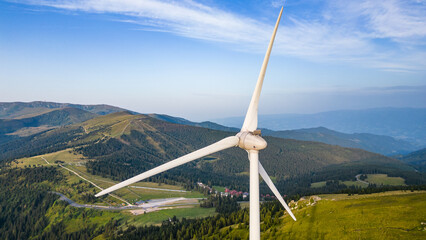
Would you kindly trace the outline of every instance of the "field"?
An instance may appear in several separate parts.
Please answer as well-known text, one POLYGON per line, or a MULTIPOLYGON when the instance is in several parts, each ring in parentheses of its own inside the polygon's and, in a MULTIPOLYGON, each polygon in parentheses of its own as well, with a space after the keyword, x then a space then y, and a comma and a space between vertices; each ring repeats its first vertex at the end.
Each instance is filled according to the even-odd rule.
POLYGON ((262 235, 262 239, 376 239, 426 239, 426 192, 406 192, 398 191, 376 194, 349 196, 341 194, 322 196, 323 200, 319 201, 316 205, 308 207, 295 211, 295 215, 298 221, 294 222, 290 217, 285 216, 281 224, 270 229, 262 235))
POLYGON ((73 164, 77 164, 78 166, 80 162, 88 161, 87 160, 83 155, 76 153, 71 149, 67 149, 56 152, 45 154, 37 156, 26 158, 19 159, 15 160, 15 165, 13 166, 22 167, 31 167, 34 165, 42 165, 46 166, 50 164, 47 163, 53 164, 57 161, 61 161, 64 163, 73 164), (47 159, 48 163, 44 160, 43 159, 47 159))
POLYGON ((139 215, 132 220, 128 222, 133 225, 137 226, 146 225, 155 225, 159 224, 163 221, 173 217, 173 216, 177 216, 179 219, 184 218, 201 218, 215 215, 216 213, 214 208, 203 208, 196 206, 197 207, 185 208, 180 208, 163 210, 155 212, 152 212, 148 214, 139 215))
POLYGON ((320 182, 316 182, 311 184, 311 188, 317 188, 326 186, 326 181, 322 181, 320 182))
POLYGON ((345 184, 347 186, 363 187, 367 187, 369 185, 367 184, 362 182, 356 181, 342 181, 341 183, 345 184))
POLYGON ((225 192, 225 187, 219 186, 213 186, 213 188, 219 192, 225 192))
MULTIPOLYGON (((390 177, 386 174, 367 174, 367 179, 363 180, 372 184, 381 185, 402 186, 406 186, 405 181, 403 178, 399 177, 390 177)), ((346 185, 347 186, 366 187, 369 186, 365 183, 358 181, 341 181, 341 183, 346 185)), ((311 188, 316 188, 323 187, 326 185, 326 181, 320 181, 322 182, 317 182, 311 183, 311 188)))
POLYGON ((370 183, 373 183, 379 185, 390 185, 394 186, 405 185, 404 179, 400 177, 389 177, 385 174, 367 174, 367 178, 366 181, 370 183))

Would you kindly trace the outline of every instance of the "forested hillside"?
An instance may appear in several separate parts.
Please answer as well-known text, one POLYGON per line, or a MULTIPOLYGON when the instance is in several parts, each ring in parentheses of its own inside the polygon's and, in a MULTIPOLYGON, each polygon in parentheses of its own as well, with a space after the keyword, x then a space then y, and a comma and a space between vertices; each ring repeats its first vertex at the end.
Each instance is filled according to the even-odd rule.
POLYGON ((400 159, 404 162, 408 163, 412 165, 419 170, 425 172, 426 170, 426 148, 419 150, 400 157, 398 158, 400 159))
POLYGON ((44 181, 48 181, 54 184, 61 180, 63 176, 53 168, 35 168, 33 169, 25 169, 19 170, 15 169, 0 172, 0 235, 2 239, 28 239, 41 233, 49 224, 48 219, 44 216, 57 198, 57 196, 48 193, 49 189, 48 185, 36 184, 44 181))
MULTIPOLYGON (((101 116, 82 123, 68 126, 9 142, 1 145, 0 160, 7 161, 22 157, 26 157, 60 150, 72 147, 85 156, 93 160, 88 162, 86 166, 91 173, 118 180, 122 180, 195 150, 203 147, 235 133, 219 131, 203 128, 175 124, 155 119, 145 115, 134 115, 128 112, 119 112, 105 116, 101 116)), ((310 182, 330 180, 352 180, 357 173, 384 173, 402 177, 408 181, 414 173, 414 169, 395 159, 357 149, 345 148, 314 142, 265 137, 269 145, 260 155, 260 160, 267 171, 274 179, 281 189, 285 189, 290 179, 296 184, 292 189, 299 189, 297 184, 300 180, 300 188, 309 189, 310 182)), ((209 182, 214 185, 227 186, 244 191, 248 189, 248 162, 245 152, 237 147, 214 154, 151 178, 151 181, 176 182, 184 183, 190 188, 196 181, 209 182)), ((423 176, 414 176, 414 180, 408 183, 420 183, 424 180, 423 176)))

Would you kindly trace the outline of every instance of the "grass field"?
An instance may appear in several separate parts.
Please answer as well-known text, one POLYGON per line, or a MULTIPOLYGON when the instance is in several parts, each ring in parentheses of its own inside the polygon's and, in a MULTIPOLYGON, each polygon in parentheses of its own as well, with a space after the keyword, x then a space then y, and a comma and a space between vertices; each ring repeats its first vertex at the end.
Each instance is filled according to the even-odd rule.
POLYGON ((225 192, 225 187, 219 186, 213 186, 213 188, 219 192, 225 192))
POLYGON ((202 208, 198 206, 195 206, 190 208, 184 208, 168 209, 155 212, 151 212, 147 214, 139 215, 128 221, 128 222, 135 226, 148 225, 152 225, 161 224, 162 221, 167 220, 176 215, 178 219, 185 218, 200 218, 217 215, 214 208, 202 208))
POLYGON ((347 186, 365 187, 368 187, 368 184, 362 182, 356 181, 342 181, 341 183, 345 184, 347 186))
POLYGON ((326 186, 326 181, 323 181, 319 182, 311 183, 311 186, 309 187, 313 188, 317 188, 326 186))
MULTIPOLYGON (((345 184, 347 186, 352 186, 363 187, 367 187, 368 185, 364 183, 356 181, 340 181, 340 183, 345 184)), ((320 181, 322 182, 317 182, 311 183, 311 188, 318 188, 326 186, 326 181, 320 181)))
POLYGON ((349 196, 341 194, 323 196, 323 200, 319 201, 315 206, 304 208, 295 212, 295 215, 298 221, 294 222, 287 215, 283 219, 282 224, 274 230, 270 229, 262 235, 262 239, 426 239, 426 196, 426 192, 406 192, 398 191, 378 194, 349 196))
MULTIPOLYGON (((367 174, 367 178, 365 181, 372 184, 381 185, 402 186, 406 186, 405 181, 403 178, 399 177, 390 177, 389 178, 387 174, 367 174)), ((357 181, 341 181, 341 183, 346 185, 346 186, 367 187, 369 186, 365 183, 357 181)), ((326 185, 326 181, 320 181, 322 182, 317 182, 311 183, 311 188, 318 188, 323 187, 326 185)))
POLYGON ((46 161, 42 159, 42 157, 46 159, 49 163, 53 164, 57 161, 61 161, 68 164, 77 164, 81 162, 87 161, 87 159, 82 155, 75 152, 71 149, 66 149, 57 152, 40 155, 28 158, 23 158, 15 160, 15 162, 13 166, 21 167, 22 168, 26 166, 41 165, 46 166, 48 165, 46 161))
POLYGON ((400 177, 388 177, 387 174, 367 174, 367 178, 366 180, 367 182, 379 185, 390 185, 395 186, 406 185, 404 179, 400 177))

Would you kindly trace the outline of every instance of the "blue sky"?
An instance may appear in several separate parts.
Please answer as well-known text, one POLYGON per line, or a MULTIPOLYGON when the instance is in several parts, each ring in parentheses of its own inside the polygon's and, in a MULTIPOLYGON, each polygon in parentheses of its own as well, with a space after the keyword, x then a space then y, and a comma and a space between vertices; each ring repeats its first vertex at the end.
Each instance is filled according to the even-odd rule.
POLYGON ((0 101, 32 101, 36 100, 88 104, 106 103, 145 113, 164 113, 197 121, 245 114, 272 30, 281 6, 284 5, 284 11, 266 76, 259 110, 261 114, 286 113, 311 113, 331 110, 382 107, 426 107, 426 1, 369 0, 349 1, 265 1, 213 1, 101 0, 95 1, 65 0, 20 0, 14 1, 0 1, 0 101))

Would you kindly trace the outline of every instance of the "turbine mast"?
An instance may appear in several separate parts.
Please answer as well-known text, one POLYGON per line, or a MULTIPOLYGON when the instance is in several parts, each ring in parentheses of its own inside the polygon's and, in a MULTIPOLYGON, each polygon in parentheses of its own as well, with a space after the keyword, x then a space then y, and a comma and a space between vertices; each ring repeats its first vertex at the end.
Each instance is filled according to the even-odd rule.
POLYGON ((259 151, 255 150, 249 150, 250 172, 250 190, 249 188, 250 194, 250 210, 249 215, 250 221, 249 234, 250 240, 260 240, 260 209, 259 194, 260 196, 259 187, 259 162, 258 155, 259 151))

